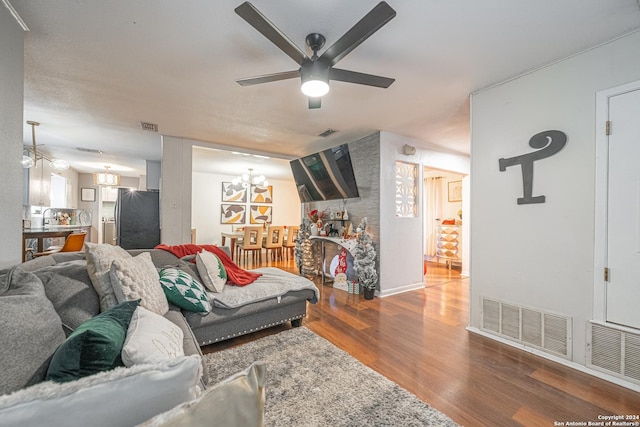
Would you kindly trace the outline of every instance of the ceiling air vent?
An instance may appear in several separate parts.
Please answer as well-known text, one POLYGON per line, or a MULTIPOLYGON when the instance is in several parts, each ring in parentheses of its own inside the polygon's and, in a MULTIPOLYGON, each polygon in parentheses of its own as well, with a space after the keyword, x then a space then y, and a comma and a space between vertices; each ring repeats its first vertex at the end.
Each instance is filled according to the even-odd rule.
POLYGON ((337 132, 336 130, 332 129, 327 129, 327 130, 318 135, 318 136, 323 137, 327 137, 337 132))
POLYGON ((76 147, 77 150, 82 152, 89 153, 99 154, 103 154, 103 152, 102 151, 97 149, 93 149, 81 147, 76 147))
POLYGON ((156 124, 151 123, 147 122, 140 122, 141 128, 146 131, 154 132, 158 132, 158 125, 156 124))

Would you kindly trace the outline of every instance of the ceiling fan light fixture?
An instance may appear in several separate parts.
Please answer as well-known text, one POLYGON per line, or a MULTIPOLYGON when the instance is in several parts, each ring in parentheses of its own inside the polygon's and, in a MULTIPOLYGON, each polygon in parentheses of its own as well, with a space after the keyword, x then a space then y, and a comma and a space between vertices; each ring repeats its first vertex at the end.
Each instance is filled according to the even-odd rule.
POLYGON ((302 83, 301 88, 302 93, 309 97, 316 98, 321 97, 325 95, 329 92, 329 86, 327 82, 322 80, 308 80, 302 83))

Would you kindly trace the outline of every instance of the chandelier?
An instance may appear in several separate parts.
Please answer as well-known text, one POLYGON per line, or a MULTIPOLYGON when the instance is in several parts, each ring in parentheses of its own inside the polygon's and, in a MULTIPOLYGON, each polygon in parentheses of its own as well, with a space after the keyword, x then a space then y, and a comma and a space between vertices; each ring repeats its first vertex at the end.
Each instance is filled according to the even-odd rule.
POLYGON ((69 169, 69 162, 65 160, 61 159, 50 158, 43 153, 38 153, 35 134, 35 127, 40 125, 40 123, 33 121, 27 121, 26 123, 32 126, 32 148, 25 148, 21 162, 23 168, 27 169, 33 167, 37 167, 37 161, 42 159, 50 161, 50 165, 54 170, 63 171, 69 169), (31 151, 33 154, 33 159, 31 156, 31 151))
POLYGON ((110 167, 105 165, 105 172, 99 172, 93 174, 93 181, 94 185, 109 186, 119 186, 120 184, 121 176, 116 174, 110 173, 109 171, 110 167))
POLYGON ((232 180, 233 185, 242 185, 243 188, 248 188, 250 184, 268 186, 269 184, 264 175, 254 176, 252 172, 254 170, 251 168, 248 169, 249 173, 248 174, 244 174, 240 177, 237 177, 232 180))

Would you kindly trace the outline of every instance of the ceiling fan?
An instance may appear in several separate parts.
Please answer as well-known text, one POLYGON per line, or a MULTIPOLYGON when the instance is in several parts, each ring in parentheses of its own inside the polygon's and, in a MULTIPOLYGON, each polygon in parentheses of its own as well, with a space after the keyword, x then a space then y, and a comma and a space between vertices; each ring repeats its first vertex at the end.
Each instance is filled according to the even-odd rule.
POLYGON ((329 80, 334 80, 384 88, 388 88, 396 79, 334 68, 334 65, 393 18, 397 14, 386 2, 382 1, 376 6, 321 55, 317 55, 318 51, 324 46, 325 38, 322 34, 312 33, 306 36, 306 44, 313 52, 311 59, 248 1, 235 8, 235 12, 290 57, 301 67, 297 70, 282 72, 240 79, 236 80, 239 85, 246 86, 300 77, 302 82, 301 91, 309 97, 309 109, 320 108, 321 104, 321 97, 329 91, 329 80))

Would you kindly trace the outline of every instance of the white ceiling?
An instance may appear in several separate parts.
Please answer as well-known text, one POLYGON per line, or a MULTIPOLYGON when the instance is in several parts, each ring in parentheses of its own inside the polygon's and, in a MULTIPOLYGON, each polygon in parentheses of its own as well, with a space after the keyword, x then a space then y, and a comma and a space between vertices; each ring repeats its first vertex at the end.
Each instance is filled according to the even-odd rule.
MULTIPOLYGON (((68 159, 80 172, 94 172, 109 164, 113 170, 132 177, 144 172, 144 159, 160 160, 160 134, 182 137, 287 158, 300 156, 366 135, 377 128, 464 153, 469 153, 469 93, 547 64, 640 28, 640 8, 636 0, 387 0, 398 15, 340 62, 339 68, 396 78, 388 90, 333 81, 320 110, 309 110, 296 79, 248 87, 239 86, 234 79, 297 69, 298 65, 232 11, 242 1, 172 0, 9 0, 30 29, 25 38, 25 120, 38 120, 37 141, 54 156, 68 159), (159 124, 159 134, 141 131, 140 120, 159 124), (103 150, 101 155, 83 155, 75 147, 103 150), (339 132, 326 139, 317 135, 331 127, 339 132)), ((343 1, 337 0, 252 0, 253 4, 300 48, 307 33, 320 32, 327 38, 327 48, 377 4, 376 0, 343 1)), ((25 123, 24 144, 31 144, 31 128, 25 123)))

